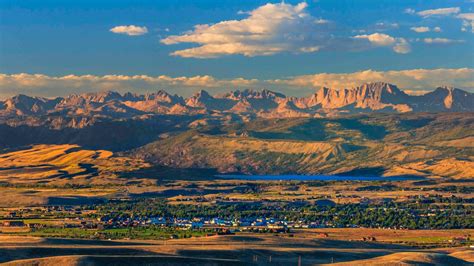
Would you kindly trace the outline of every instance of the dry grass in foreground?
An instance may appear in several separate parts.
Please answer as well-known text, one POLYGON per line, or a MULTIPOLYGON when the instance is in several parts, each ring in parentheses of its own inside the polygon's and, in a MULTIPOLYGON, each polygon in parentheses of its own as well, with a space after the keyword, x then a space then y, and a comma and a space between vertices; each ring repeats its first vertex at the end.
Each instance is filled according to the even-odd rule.
MULTIPOLYGON (((315 235, 296 232, 293 237, 255 234, 246 234, 160 241, 121 240, 113 241, 35 238, 5 238, 0 245, 0 261, 10 265, 168 265, 187 265, 191 264, 206 265, 296 265, 300 259, 302 265, 314 265, 334 263, 342 263, 342 265, 391 265, 395 264, 408 265, 471 265, 474 261, 474 255, 472 251, 463 247, 444 249, 419 249, 401 245, 378 242, 349 241, 342 239, 343 235, 334 233, 334 237, 322 238, 315 235)), ((376 230, 367 229, 359 232, 349 231, 358 234, 382 234, 376 230)), ((418 235, 422 232, 412 232, 418 235)))

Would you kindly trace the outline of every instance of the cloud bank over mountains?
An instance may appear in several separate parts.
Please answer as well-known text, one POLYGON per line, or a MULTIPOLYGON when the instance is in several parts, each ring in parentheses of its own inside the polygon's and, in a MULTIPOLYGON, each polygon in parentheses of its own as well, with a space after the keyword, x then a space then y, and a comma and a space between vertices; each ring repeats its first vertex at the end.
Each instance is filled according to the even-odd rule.
POLYGON ((238 88, 266 88, 281 91, 288 95, 302 96, 323 86, 337 89, 354 87, 364 83, 382 81, 396 84, 401 88, 415 92, 421 90, 431 89, 443 85, 447 85, 472 91, 474 87, 474 68, 442 69, 419 69, 388 71, 367 70, 350 73, 322 73, 267 80, 238 78, 230 79, 220 79, 207 75, 187 77, 172 77, 164 75, 158 76, 136 75, 131 76, 123 75, 107 75, 103 76, 89 75, 81 75, 51 76, 40 74, 0 74, 0 99, 21 93, 25 94, 50 97, 55 96, 63 96, 73 93, 93 92, 97 91, 112 90, 124 92, 129 91, 141 93, 155 91, 161 89, 187 96, 203 88, 214 93, 227 91, 238 88))

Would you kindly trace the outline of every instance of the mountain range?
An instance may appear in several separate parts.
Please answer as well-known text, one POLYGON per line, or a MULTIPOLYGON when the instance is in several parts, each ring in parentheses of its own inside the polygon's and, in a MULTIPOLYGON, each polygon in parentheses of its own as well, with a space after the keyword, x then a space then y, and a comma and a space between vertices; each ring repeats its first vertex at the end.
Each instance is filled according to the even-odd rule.
POLYGON ((31 176, 34 171, 39 179, 46 182, 50 176, 65 182, 83 176, 87 182, 100 175, 101 182, 114 175, 120 181, 124 171, 122 165, 134 165, 135 172, 126 175, 152 177, 163 174, 196 173, 195 169, 217 173, 276 174, 322 174, 358 176, 401 176, 467 178, 474 178, 474 94, 455 88, 441 87, 421 96, 408 95, 394 85, 379 82, 341 90, 322 88, 308 97, 290 97, 268 90, 238 90, 216 95, 201 91, 187 98, 161 91, 143 95, 128 93, 106 92, 88 93, 51 99, 18 95, 0 102, 0 155, 5 154, 3 164, 10 163, 10 167, 0 166, 0 180, 2 175, 9 180, 19 175, 31 176), (51 153, 51 161, 45 162, 42 150, 51 153), (64 158, 60 159, 57 153, 62 153, 64 158))
MULTIPOLYGON (((283 94, 264 89, 260 91, 248 89, 244 90, 238 90, 212 96, 207 92, 202 90, 188 98, 170 94, 163 90, 143 95, 128 93, 122 94, 111 91, 70 95, 65 97, 47 98, 18 95, 0 102, 0 117, 28 116, 56 116, 98 118, 102 117, 119 118, 129 118, 153 114, 182 115, 234 115, 248 117, 279 118, 296 117, 322 117, 356 113, 379 112, 401 113, 410 112, 469 112, 474 111, 474 94, 460 89, 445 87, 440 87, 428 93, 418 96, 409 95, 394 85, 382 82, 364 84, 358 87, 347 89, 332 89, 323 87, 313 94, 306 97, 288 97, 283 94)), ((77 123, 89 124, 85 121, 77 123)))

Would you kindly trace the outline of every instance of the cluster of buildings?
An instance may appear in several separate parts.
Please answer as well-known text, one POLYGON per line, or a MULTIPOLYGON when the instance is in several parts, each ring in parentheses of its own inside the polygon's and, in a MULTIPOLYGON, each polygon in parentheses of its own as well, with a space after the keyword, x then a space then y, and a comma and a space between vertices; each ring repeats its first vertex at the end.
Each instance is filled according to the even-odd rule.
POLYGON ((149 217, 124 217, 109 215, 98 218, 98 222, 107 227, 116 227, 143 226, 152 225, 166 227, 175 227, 197 229, 203 228, 226 227, 238 227, 242 229, 259 228, 265 228, 277 230, 286 230, 290 228, 318 228, 327 227, 323 224, 314 222, 300 221, 290 221, 272 218, 259 217, 253 218, 228 219, 218 218, 194 218, 190 219, 186 218, 149 217))

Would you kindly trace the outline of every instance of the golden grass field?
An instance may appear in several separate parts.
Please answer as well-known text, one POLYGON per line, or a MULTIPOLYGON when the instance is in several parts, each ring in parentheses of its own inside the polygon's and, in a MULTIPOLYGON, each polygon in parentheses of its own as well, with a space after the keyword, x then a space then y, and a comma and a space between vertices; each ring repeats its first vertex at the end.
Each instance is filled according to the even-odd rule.
POLYGON ((123 265, 130 263, 141 265, 156 265, 160 264, 173 265, 193 264, 220 265, 296 265, 300 259, 302 265, 314 265, 336 263, 343 265, 450 265, 472 265, 474 261, 474 252, 466 247, 435 249, 419 249, 392 243, 401 239, 421 239, 431 237, 451 237, 466 233, 473 233, 474 230, 445 230, 425 231, 419 230, 395 232, 391 230, 373 229, 324 229, 320 230, 308 230, 295 232, 294 237, 244 233, 235 235, 159 241, 121 240, 111 241, 61 239, 48 239, 32 237, 0 236, 0 262, 4 262, 8 265, 104 265, 123 265), (381 241, 375 242, 363 242, 353 239, 362 236, 375 236, 381 241), (326 232, 328 237, 319 237, 320 232, 326 232))
POLYGON ((139 169, 149 167, 149 165, 140 160, 137 160, 125 157, 115 156, 112 152, 104 150, 89 150, 81 148, 77 145, 63 144, 65 145, 36 145, 29 148, 0 154, 0 182, 4 182, 12 184, 53 184, 58 186, 68 184, 125 184, 131 180, 118 178, 120 173, 139 169))

